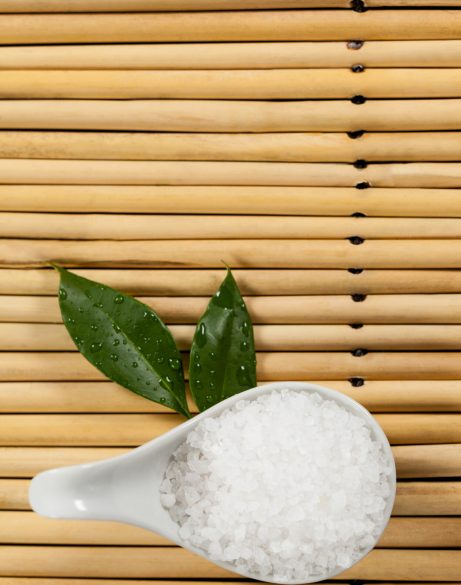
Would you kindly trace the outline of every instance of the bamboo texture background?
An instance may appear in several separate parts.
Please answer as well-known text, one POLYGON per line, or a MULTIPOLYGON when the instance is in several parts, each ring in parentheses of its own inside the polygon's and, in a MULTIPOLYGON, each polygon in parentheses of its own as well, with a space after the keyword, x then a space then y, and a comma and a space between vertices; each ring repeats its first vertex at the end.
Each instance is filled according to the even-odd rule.
POLYGON ((392 443, 398 470, 398 494, 391 521, 376 550, 337 579, 394 585, 399 582, 461 582, 461 0, 292 0, 0 0, 0 585, 178 585, 184 581, 237 584, 240 579, 150 533, 129 526, 43 519, 30 511, 27 496, 28 480, 40 470, 114 456, 172 428, 181 418, 107 381, 75 351, 62 325, 57 300, 57 276, 47 263, 51 260, 142 298, 170 324, 186 359, 193 326, 223 276, 222 260, 234 268, 254 321, 260 382, 290 379, 316 381, 351 395, 375 414, 392 443))

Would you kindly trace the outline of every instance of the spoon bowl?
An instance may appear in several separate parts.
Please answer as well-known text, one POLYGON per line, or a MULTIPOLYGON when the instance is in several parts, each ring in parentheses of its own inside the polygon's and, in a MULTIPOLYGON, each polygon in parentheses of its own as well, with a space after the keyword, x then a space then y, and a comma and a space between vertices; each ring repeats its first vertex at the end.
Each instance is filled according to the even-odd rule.
MULTIPOLYGON (((29 496, 32 509, 41 515, 53 518, 80 519, 115 521, 135 525, 155 532, 169 540, 207 559, 206 552, 187 545, 179 536, 179 526, 172 519, 160 501, 160 487, 166 468, 173 453, 180 444, 184 442, 189 432, 204 418, 216 416, 242 399, 253 399, 266 393, 285 388, 300 391, 320 394, 323 398, 333 400, 365 421, 373 437, 383 448, 392 470, 389 480, 391 491, 388 499, 380 537, 390 517, 395 497, 396 481, 395 463, 389 443, 383 431, 371 414, 357 402, 339 392, 313 384, 298 382, 277 382, 254 388, 233 396, 223 401, 159 437, 123 455, 102 461, 50 470, 38 474, 31 482, 29 496)), ((290 585, 315 582, 330 578, 344 571, 344 567, 339 567, 328 573, 301 580, 283 581, 290 585)), ((229 563, 213 561, 216 565, 235 573, 235 567, 229 563)), ((255 575, 241 573, 244 577, 258 579, 255 575)), ((372 549, 374 545, 363 551, 362 558, 372 549)), ((266 576, 265 582, 279 583, 266 576)))

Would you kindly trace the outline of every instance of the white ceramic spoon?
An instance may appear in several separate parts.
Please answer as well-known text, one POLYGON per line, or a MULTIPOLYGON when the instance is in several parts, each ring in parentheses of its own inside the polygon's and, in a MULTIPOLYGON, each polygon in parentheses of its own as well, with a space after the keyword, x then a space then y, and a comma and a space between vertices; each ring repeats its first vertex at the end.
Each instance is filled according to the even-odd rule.
MULTIPOLYGON (((114 521, 135 525, 155 532, 203 557, 208 558, 204 552, 184 543, 178 535, 178 527, 160 503, 160 487, 166 467, 173 452, 185 439, 188 433, 204 418, 217 415, 241 399, 252 399, 265 393, 286 388, 312 393, 317 392, 323 397, 337 402, 365 420, 375 440, 382 445, 393 471, 390 478, 391 494, 388 501, 381 533, 387 524, 392 510, 395 495, 396 481, 395 466, 392 452, 386 436, 372 415, 356 401, 336 391, 312 384, 297 382, 278 382, 254 388, 231 397, 173 429, 165 434, 123 455, 103 461, 55 469, 38 474, 31 482, 29 494, 30 503, 35 512, 51 518, 84 519, 114 521)), ((344 570, 339 567, 329 573, 296 581, 287 581, 290 585, 315 582, 330 578, 344 570)), ((230 564, 212 561, 230 571, 236 571, 230 564)), ((371 547, 363 552, 362 558, 374 547, 371 547)), ((244 577, 259 578, 251 574, 243 574, 244 577)), ((264 577, 265 582, 277 582, 264 577)))

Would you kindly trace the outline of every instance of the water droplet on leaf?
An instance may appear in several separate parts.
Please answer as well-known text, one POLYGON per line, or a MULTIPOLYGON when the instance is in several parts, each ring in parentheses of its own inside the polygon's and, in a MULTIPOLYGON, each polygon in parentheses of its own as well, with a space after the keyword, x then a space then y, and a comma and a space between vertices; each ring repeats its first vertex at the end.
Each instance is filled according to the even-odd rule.
POLYGON ((242 352, 247 352, 249 349, 249 343, 247 341, 243 341, 240 346, 240 348, 242 352))
POLYGON ((199 347, 203 347, 207 342, 207 336, 206 327, 205 323, 201 322, 198 326, 198 328, 195 336, 195 340, 197 344, 199 347))
POLYGON ((91 324, 90 327, 90 329, 94 330, 92 331, 97 331, 98 329, 98 325, 94 324, 91 324))
POLYGON ((164 358, 163 356, 159 356, 160 357, 157 357, 156 361, 158 361, 156 362, 160 364, 164 363, 164 358))
POLYGON ((246 321, 244 321, 241 326, 241 330, 242 332, 245 336, 249 336, 250 331, 250 327, 248 322, 246 321))
POLYGON ((114 301, 116 304, 120 304, 124 302, 124 297, 121 295, 117 295, 116 297, 115 295, 114 301))
POLYGON ((138 363, 136 362, 132 362, 132 366, 133 368, 137 368, 138 367, 138 363))
POLYGON ((118 346, 120 344, 120 340, 118 339, 114 339, 112 343, 113 346, 118 346))
POLYGON ((67 299, 67 292, 64 288, 60 288, 59 291, 59 299, 63 301, 67 299))
POLYGON ((166 400, 164 397, 161 397, 159 400, 159 401, 161 404, 165 404, 166 400))
POLYGON ((201 389, 202 385, 201 381, 197 379, 194 382, 196 389, 201 389))
POLYGON ((119 361, 117 360, 119 359, 117 354, 112 353, 111 355, 110 353, 110 356, 111 360, 115 361, 119 361))
POLYGON ((102 348, 102 343, 98 342, 96 343, 92 343, 90 346, 90 350, 94 353, 99 352, 102 348))
POLYGON ((176 371, 179 371, 181 368, 181 361, 175 358, 169 358, 168 361, 170 368, 176 371))
POLYGON ((209 352, 209 354, 208 355, 211 360, 215 361, 216 359, 216 354, 213 352, 209 352))
POLYGON ((237 380, 241 387, 250 387, 251 383, 250 375, 247 366, 243 365, 242 365, 238 367, 237 372, 237 380))
POLYGON ((206 402, 211 403, 213 402, 213 397, 211 395, 207 395, 206 398, 206 402))

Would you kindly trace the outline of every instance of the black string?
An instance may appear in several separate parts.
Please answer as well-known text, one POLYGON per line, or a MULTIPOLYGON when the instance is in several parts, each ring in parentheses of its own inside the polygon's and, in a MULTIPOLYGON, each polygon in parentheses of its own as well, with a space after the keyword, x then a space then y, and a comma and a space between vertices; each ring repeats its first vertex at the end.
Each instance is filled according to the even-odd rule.
POLYGON ((351 351, 352 356, 356 357, 360 357, 364 356, 368 354, 368 350, 364 348, 357 348, 351 351))
POLYGON ((366 294, 360 293, 354 293, 356 294, 352 294, 351 297, 354 302, 362 302, 366 300, 367 296, 366 294))

